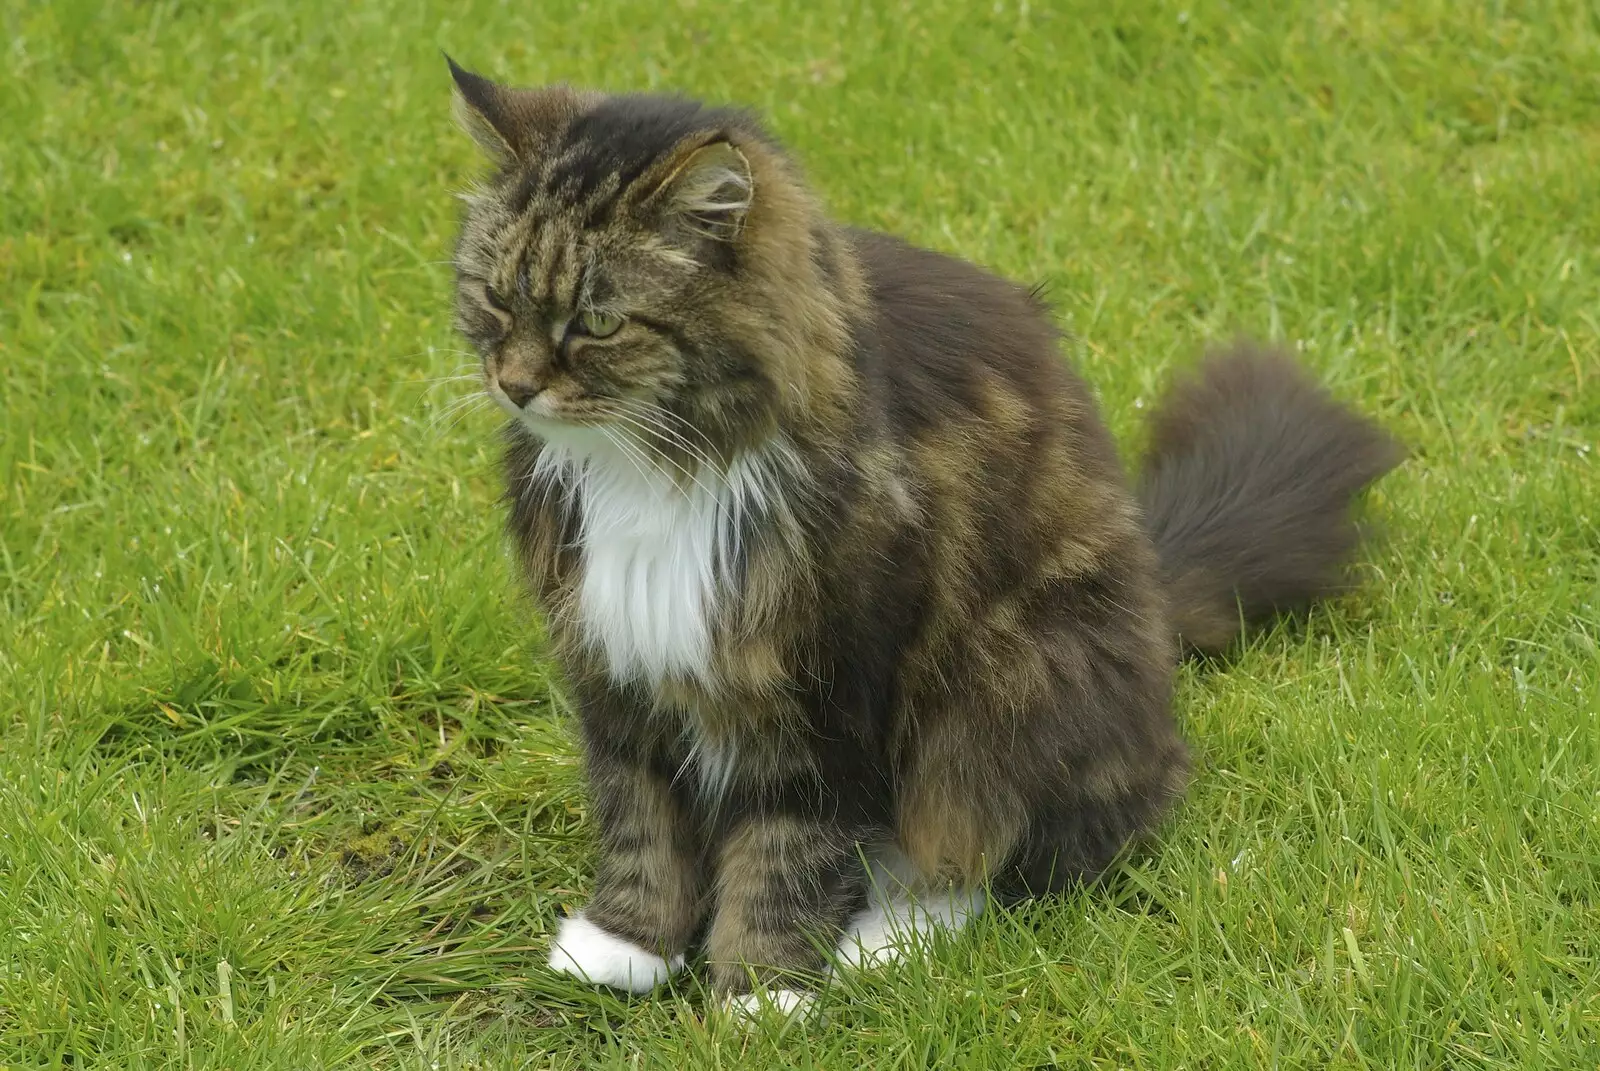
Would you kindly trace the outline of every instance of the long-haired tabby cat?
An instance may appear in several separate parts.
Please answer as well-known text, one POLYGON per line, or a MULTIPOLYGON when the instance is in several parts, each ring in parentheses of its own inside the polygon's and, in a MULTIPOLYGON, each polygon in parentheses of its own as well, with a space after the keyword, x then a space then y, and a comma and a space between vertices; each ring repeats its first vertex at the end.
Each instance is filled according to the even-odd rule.
POLYGON ((679 971, 691 946, 703 946, 713 987, 737 1003, 791 1008, 830 966, 892 955, 931 922, 957 926, 985 901, 1037 894, 1096 876, 1183 792, 1188 762, 1169 707, 1179 648, 1223 649, 1245 623, 1334 591, 1356 539, 1351 499, 1398 460, 1390 438, 1332 401, 1286 358, 1245 347, 1211 360, 1155 410, 1152 446, 1136 491, 1130 490, 1087 388, 1061 358, 1047 309, 1028 291, 963 262, 829 220, 788 155, 746 114, 680 99, 503 87, 451 64, 462 120, 496 164, 487 183, 469 193, 456 257, 458 326, 482 354, 484 387, 510 416, 506 468, 511 532, 580 717, 600 857, 592 897, 553 937, 551 967, 596 982, 643 992, 679 971))

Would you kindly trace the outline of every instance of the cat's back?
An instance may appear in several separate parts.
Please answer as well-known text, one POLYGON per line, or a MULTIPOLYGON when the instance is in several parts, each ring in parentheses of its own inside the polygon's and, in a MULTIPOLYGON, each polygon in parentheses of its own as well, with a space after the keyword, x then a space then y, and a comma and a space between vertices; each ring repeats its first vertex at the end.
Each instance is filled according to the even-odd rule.
POLYGON ((1043 301, 1030 290, 965 261, 874 232, 853 229, 847 233, 862 268, 872 313, 858 339, 856 372, 890 433, 906 441, 977 434, 988 443, 984 453, 1036 455, 1040 448, 1066 449, 1076 465, 1121 483, 1112 443, 1099 419, 1089 389, 1058 352, 1058 332, 1043 301))
MULTIPOLYGON (((917 577, 930 612, 948 622, 975 622, 998 594, 1048 582, 1049 577, 1093 573, 1115 558, 1119 568, 1139 569, 1142 535, 1115 449, 1087 388, 1058 350, 1058 334, 1042 302, 1030 290, 962 261, 879 234, 853 230, 849 235, 862 269, 871 312, 858 333, 854 363, 864 402, 858 409, 855 440, 896 459, 892 468, 908 502, 905 542, 879 555, 896 563, 896 575, 917 577)), ((943 626, 922 630, 929 637, 948 633, 943 626)))

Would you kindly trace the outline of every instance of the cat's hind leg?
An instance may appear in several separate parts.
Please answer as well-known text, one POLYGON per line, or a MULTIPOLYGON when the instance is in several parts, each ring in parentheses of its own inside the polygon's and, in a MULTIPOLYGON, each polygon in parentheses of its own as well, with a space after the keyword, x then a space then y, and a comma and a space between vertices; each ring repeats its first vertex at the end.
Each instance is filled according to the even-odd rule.
POLYGON ((1148 574, 1148 549, 1136 541, 1095 569, 1071 576, 1044 576, 969 620, 949 654, 939 660, 940 676, 924 686, 897 799, 897 838, 920 873, 988 883, 997 900, 1009 900, 1062 889, 1096 877, 1138 836, 1149 831, 1182 792, 1188 771, 1187 753, 1169 710, 1174 653, 1148 574))

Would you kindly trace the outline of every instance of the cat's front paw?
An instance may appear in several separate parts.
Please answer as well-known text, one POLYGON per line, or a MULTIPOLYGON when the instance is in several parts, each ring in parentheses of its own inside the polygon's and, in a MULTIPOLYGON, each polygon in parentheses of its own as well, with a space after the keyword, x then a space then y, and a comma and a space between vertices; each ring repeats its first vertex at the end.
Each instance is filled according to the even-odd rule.
POLYGON ((729 995, 723 999, 723 1009, 736 1025, 749 1029, 764 1021, 776 1024, 808 1019, 813 1012, 817 996, 812 992, 788 989, 760 989, 749 993, 729 995))
POLYGON ((604 985, 637 993, 650 992, 684 967, 684 957, 680 954, 668 960, 602 928, 580 913, 562 920, 551 945, 549 965, 552 970, 598 985, 604 985))
POLYGON ((846 968, 863 969, 888 965, 902 958, 914 950, 927 947, 935 930, 942 929, 952 933, 959 932, 983 911, 986 900, 982 890, 951 889, 917 901, 903 891, 896 895, 885 895, 874 889, 869 906, 851 920, 838 944, 836 961, 846 968))

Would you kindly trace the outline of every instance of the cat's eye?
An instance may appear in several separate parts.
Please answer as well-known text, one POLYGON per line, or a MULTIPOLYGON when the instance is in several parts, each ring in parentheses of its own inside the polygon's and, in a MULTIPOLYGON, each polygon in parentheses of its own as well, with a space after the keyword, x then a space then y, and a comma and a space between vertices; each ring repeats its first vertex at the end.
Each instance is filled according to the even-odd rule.
POLYGON ((606 338, 616 333, 622 325, 623 317, 591 310, 580 313, 579 322, 584 333, 594 338, 606 338))
POLYGON ((483 290, 483 298, 485 307, 498 325, 500 336, 503 337, 509 333, 512 327, 513 317, 509 308, 492 286, 484 285, 483 290))

